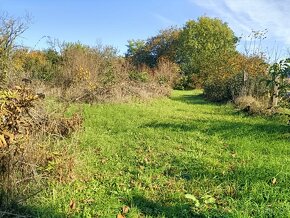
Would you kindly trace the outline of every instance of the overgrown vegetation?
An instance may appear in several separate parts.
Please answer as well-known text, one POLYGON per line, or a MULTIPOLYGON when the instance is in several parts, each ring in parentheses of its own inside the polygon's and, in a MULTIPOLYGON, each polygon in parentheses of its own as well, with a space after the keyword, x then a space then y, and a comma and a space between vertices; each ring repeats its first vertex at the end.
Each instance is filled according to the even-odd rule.
POLYGON ((169 93, 172 84, 178 74, 178 66, 175 64, 166 60, 160 60, 153 69, 146 66, 135 66, 125 59, 117 55, 116 49, 108 46, 102 46, 90 47, 79 43, 62 43, 59 53, 52 49, 41 51, 17 50, 14 55, 16 62, 19 74, 34 81, 41 81, 42 84, 54 90, 54 97, 70 102, 74 101, 91 103, 95 102, 114 101, 122 101, 140 97, 142 98, 166 95, 169 93), (144 94, 140 96, 143 91, 144 94))
POLYGON ((289 150, 289 129, 286 125, 289 106, 289 87, 290 65, 289 58, 271 63, 267 62, 265 54, 255 45, 257 39, 261 43, 264 32, 253 32, 253 47, 246 48, 245 54, 236 50, 239 40, 226 23, 216 18, 203 17, 186 22, 183 28, 173 27, 163 30, 146 40, 129 40, 127 54, 122 58, 114 47, 104 45, 90 46, 77 42, 50 41, 50 46, 45 50, 35 50, 18 46, 15 41, 28 27, 29 17, 15 19, 3 13, 0 20, 0 216, 17 216, 21 214, 43 217, 63 217, 70 216, 93 217, 174 217, 288 217, 290 213, 287 190, 288 184, 287 166, 288 159, 283 157, 289 150), (187 89, 202 88, 203 92, 176 92, 171 96, 172 89, 187 89), (210 103, 202 98, 215 102, 232 102, 238 110, 229 105, 219 105, 210 103), (248 115, 271 115, 271 118, 259 117, 249 119, 248 115), (84 131, 72 134, 82 126, 84 131), (151 101, 138 101, 151 98, 151 101))

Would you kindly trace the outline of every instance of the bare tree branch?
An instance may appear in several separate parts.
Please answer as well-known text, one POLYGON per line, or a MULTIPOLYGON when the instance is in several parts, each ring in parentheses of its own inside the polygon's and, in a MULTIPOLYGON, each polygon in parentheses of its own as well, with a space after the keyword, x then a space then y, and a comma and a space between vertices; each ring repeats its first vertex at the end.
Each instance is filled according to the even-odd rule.
POLYGON ((29 15, 27 14, 26 16, 22 17, 15 18, 11 16, 10 17, 7 13, 4 13, 0 14, 0 82, 3 82, 7 76, 7 74, 9 70, 9 62, 11 55, 13 51, 16 47, 16 41, 28 28, 28 24, 30 23, 31 19, 29 15))

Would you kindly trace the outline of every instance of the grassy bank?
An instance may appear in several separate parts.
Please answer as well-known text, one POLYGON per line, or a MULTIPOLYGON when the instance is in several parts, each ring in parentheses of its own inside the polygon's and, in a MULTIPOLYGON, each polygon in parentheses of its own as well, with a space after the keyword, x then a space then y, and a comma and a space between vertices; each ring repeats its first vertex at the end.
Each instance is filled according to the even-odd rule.
POLYGON ((67 216, 78 217, 113 217, 122 212, 122 206, 130 206, 129 213, 124 207, 125 217, 290 217, 290 157, 290 139, 289 126, 285 125, 277 120, 258 117, 251 117, 235 112, 230 105, 218 105, 206 102, 202 98, 199 91, 175 91, 171 98, 164 98, 145 103, 109 104, 92 106, 83 104, 84 122, 84 131, 72 140, 78 145, 79 151, 77 156, 80 175, 69 183, 60 183, 52 182, 48 188, 29 201, 29 205, 35 216, 48 217, 62 217, 67 216))

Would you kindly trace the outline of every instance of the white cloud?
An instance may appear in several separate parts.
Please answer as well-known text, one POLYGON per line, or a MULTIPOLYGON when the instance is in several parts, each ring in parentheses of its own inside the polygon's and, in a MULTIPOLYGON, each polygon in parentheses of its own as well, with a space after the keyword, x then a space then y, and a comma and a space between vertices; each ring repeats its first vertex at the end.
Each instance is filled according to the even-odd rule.
POLYGON ((289 17, 290 5, 290 0, 189 0, 194 4, 209 10, 212 14, 211 15, 219 17, 223 20, 229 23, 230 27, 239 35, 243 33, 248 34, 252 30, 261 30, 268 29, 268 36, 275 40, 278 40, 282 42, 288 47, 290 44, 290 21, 289 17))
POLYGON ((176 25, 176 22, 166 17, 159 14, 153 14, 155 18, 161 22, 164 26, 171 26, 176 25))

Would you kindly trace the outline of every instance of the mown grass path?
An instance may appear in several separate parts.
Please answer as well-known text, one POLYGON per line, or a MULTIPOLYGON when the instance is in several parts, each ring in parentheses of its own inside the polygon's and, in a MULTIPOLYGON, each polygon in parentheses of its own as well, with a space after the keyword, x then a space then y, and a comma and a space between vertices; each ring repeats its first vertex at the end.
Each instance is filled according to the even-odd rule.
POLYGON ((219 105, 210 103, 203 100, 199 91, 174 91, 172 97, 155 100, 145 103, 111 104, 90 106, 84 104, 85 130, 80 135, 79 141, 82 151, 78 157, 85 166, 82 170, 85 179, 79 179, 67 185, 53 185, 41 200, 44 207, 51 206, 61 213, 84 217, 115 217, 121 210, 122 206, 126 205, 131 208, 125 217, 290 217, 290 138, 289 127, 277 120, 258 117, 252 117, 237 113, 230 105, 219 105), (193 195, 196 199, 187 199, 185 194, 193 195), (72 199, 75 204, 72 209, 68 206, 72 199))

